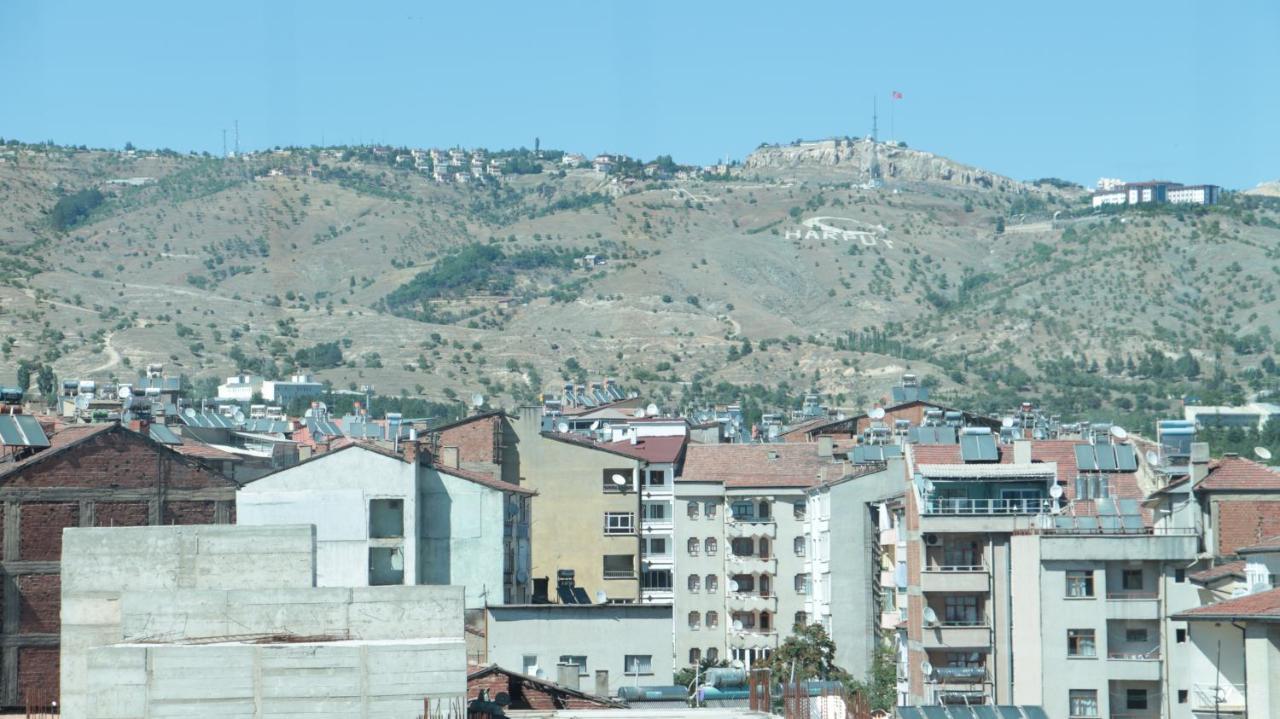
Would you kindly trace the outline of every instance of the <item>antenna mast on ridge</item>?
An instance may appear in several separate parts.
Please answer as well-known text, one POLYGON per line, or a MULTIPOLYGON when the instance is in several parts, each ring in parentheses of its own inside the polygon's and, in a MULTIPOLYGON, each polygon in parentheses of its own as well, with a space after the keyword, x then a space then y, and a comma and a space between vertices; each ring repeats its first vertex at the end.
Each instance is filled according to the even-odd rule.
POLYGON ((883 185, 881 171, 878 159, 878 119, 877 102, 875 96, 873 96, 873 120, 871 138, 868 185, 871 187, 879 187, 883 185))

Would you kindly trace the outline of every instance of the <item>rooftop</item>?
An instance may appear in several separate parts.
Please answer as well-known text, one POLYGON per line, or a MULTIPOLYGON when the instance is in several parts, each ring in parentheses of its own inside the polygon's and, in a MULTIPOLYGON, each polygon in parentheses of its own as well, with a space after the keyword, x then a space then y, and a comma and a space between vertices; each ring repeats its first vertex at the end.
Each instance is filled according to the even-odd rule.
POLYGON ((1265 621, 1280 621, 1280 589, 1273 589, 1235 598, 1214 604, 1200 607, 1176 614, 1170 618, 1182 621, 1205 620, 1220 621, 1238 619, 1265 621))
POLYGON ((1197 584, 1208 585, 1229 578, 1245 579, 1245 563, 1242 559, 1215 566, 1187 575, 1190 581, 1197 584))
POLYGON ((824 479, 824 473, 843 467, 828 457, 819 457, 817 443, 796 443, 688 445, 683 470, 677 481, 686 482, 716 482, 728 487, 795 487, 802 488, 816 486, 824 479))
POLYGON ((1261 490, 1266 491, 1280 491, 1280 473, 1251 460, 1236 456, 1228 455, 1210 464, 1209 473, 1195 488, 1202 490, 1235 491, 1261 490))

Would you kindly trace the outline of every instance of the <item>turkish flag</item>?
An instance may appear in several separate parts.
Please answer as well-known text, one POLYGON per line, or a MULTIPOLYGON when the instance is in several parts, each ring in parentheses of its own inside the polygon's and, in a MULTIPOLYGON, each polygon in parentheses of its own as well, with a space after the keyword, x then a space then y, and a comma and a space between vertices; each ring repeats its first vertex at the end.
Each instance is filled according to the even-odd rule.
POLYGON ((896 100, 901 99, 903 99, 903 95, 901 92, 897 91, 893 91, 892 94, 892 99, 896 100))

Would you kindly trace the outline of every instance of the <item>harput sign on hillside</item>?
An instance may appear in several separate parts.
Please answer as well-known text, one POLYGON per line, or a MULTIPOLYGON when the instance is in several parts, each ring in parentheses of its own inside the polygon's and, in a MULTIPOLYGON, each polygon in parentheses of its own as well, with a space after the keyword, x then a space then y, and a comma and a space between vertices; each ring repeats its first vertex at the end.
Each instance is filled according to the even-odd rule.
POLYGON ((894 249, 893 240, 887 237, 888 229, 882 226, 851 218, 828 216, 819 216, 803 220, 800 227, 788 229, 783 236, 789 240, 825 240, 857 242, 864 246, 873 247, 882 245, 889 249, 894 249))

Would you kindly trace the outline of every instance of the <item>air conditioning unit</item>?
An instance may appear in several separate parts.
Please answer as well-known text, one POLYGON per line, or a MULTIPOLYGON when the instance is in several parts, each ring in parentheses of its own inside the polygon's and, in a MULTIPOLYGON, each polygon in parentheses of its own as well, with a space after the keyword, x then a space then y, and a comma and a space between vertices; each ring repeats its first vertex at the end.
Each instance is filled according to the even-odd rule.
POLYGON ((927 533, 923 535, 923 537, 925 544, 932 547, 941 546, 942 542, 941 538, 937 534, 927 533))

